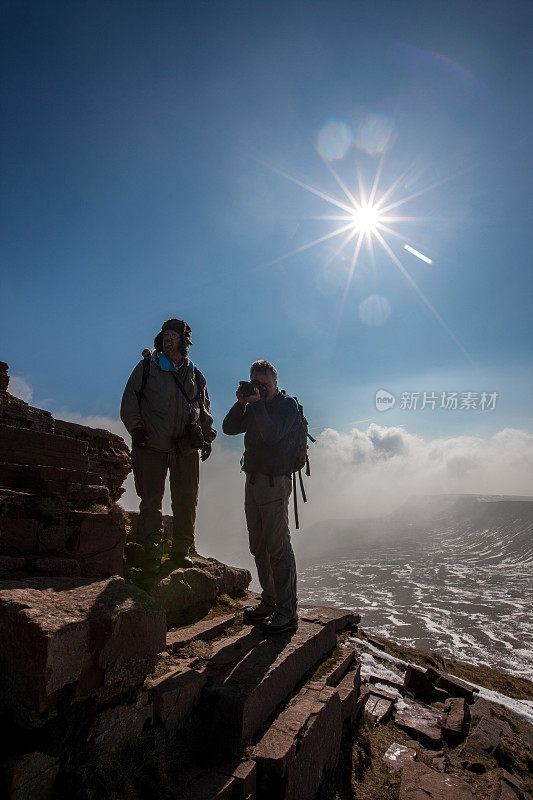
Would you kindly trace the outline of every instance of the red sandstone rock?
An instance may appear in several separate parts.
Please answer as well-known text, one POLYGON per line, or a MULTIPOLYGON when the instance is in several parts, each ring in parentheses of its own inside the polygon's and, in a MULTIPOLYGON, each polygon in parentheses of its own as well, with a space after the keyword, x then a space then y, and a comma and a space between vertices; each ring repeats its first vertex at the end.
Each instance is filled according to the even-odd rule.
POLYGON ((123 554, 126 535, 126 517, 116 507, 109 512, 105 513, 88 513, 74 512, 69 519, 78 532, 72 538, 72 543, 68 548, 70 553, 79 563, 84 576, 94 578, 100 578, 123 574, 123 554))
POLYGON ((466 760, 475 763, 480 761, 482 762, 493 754, 500 741, 503 731, 503 727, 501 723, 483 716, 475 729, 470 733, 461 751, 461 757, 466 760))
POLYGON ((464 697, 469 704, 474 703, 474 687, 462 680, 446 673, 440 672, 430 667, 426 670, 426 674, 430 680, 434 682, 436 688, 443 690, 451 697, 464 697))
POLYGON ((9 384, 8 368, 9 369, 7 362, 0 361, 0 392, 6 392, 9 384))
POLYGON ((416 750, 397 743, 392 743, 383 756, 383 760, 393 772, 400 770, 406 765, 416 760, 417 755, 416 750))
POLYGON ((153 714, 153 707, 149 700, 147 693, 141 693, 134 702, 127 704, 122 704, 108 708, 99 713, 91 729, 88 740, 91 744, 99 750, 110 754, 121 749, 127 744, 140 736, 143 731, 152 724, 153 714))
MULTIPOLYGON (((228 671, 220 662, 223 655, 232 656, 230 646, 217 654, 218 666, 222 671, 219 677, 212 674, 212 685, 208 689, 212 712, 223 726, 229 739, 247 742, 291 691, 308 670, 333 648, 336 642, 336 620, 332 617, 324 625, 301 621, 298 630, 259 641, 247 655, 228 671)), ((251 632, 246 634, 250 643, 261 634, 251 632)), ((217 664, 213 658, 208 665, 212 673, 217 664)))
POLYGON ((405 691, 410 693, 417 697, 432 700, 435 696, 435 688, 434 684, 429 678, 426 671, 414 665, 409 664, 405 673, 403 686, 405 691))
POLYGON ((269 779, 279 786, 281 780, 284 800, 312 800, 315 796, 321 781, 334 767, 338 759, 342 729, 341 706, 338 691, 330 686, 320 690, 305 687, 277 718, 255 748, 254 755, 262 780, 268 784, 269 779))
POLYGON ((361 618, 358 613, 350 610, 342 609, 332 606, 321 606, 319 607, 301 607, 299 610, 299 618, 304 621, 325 624, 332 621, 335 623, 336 631, 342 630, 350 626, 359 623, 361 618))
POLYGON ((348 672, 336 687, 341 703, 341 715, 343 721, 348 720, 350 724, 354 720, 355 716, 356 701, 358 697, 360 684, 360 664, 354 672, 348 672))
POLYGON ((435 712, 416 703, 406 702, 405 706, 396 712, 395 721, 396 725, 405 730, 412 736, 427 746, 434 748, 441 747, 442 743, 440 723, 441 721, 441 716, 435 712))
MULTIPOLYGON (((88 472, 99 476, 108 489, 112 501, 118 500, 123 493, 122 484, 131 470, 129 450, 125 442, 121 437, 108 431, 61 420, 55 420, 55 430, 56 434, 67 436, 79 441, 86 443, 88 459, 88 472)), ((94 483, 98 482, 91 479, 87 483, 94 483)))
POLYGON ((234 780, 234 800, 247 800, 256 796, 256 779, 257 769, 255 761, 250 760, 239 763, 233 770, 230 775, 234 780))
POLYGON ((213 559, 195 559, 195 567, 175 570, 160 582, 152 593, 165 609, 171 622, 177 624, 181 623, 186 612, 191 609, 206 607, 212 604, 219 594, 227 594, 231 596, 238 596, 244 592, 251 581, 250 571, 225 565, 213 559))
POLYGON ((431 769, 421 762, 415 762, 405 765, 402 770, 399 800, 475 800, 475 796, 466 782, 458 777, 441 773, 431 769))
POLYGON ((36 519, 20 518, 13 518, 5 517, 0 519, 0 554, 16 556, 36 553, 38 548, 38 535, 39 523, 36 519))
POLYGON ((375 725, 382 724, 386 724, 392 715, 394 707, 394 702, 391 700, 375 694, 372 692, 368 692, 365 705, 365 712, 372 718, 375 725))
POLYGON ((24 727, 40 726, 56 706, 66 686, 74 687, 77 699, 94 695, 109 696, 141 683, 153 669, 158 654, 165 646, 166 623, 164 614, 145 593, 117 578, 88 584, 69 578, 36 578, 31 580, 5 583, 0 586, 0 627, 3 645, 0 654, 1 673, 7 677, 0 686, 0 708, 12 714, 18 724, 24 727))
POLYGON ((0 449, 3 461, 16 464, 43 465, 55 466, 86 471, 88 467, 87 444, 68 437, 45 432, 12 427, 0 421, 0 449))
POLYGON ((216 771, 204 774, 184 788, 180 795, 180 800, 233 800, 235 787, 235 778, 216 771))
POLYGON ((6 792, 6 800, 52 800, 54 783, 59 769, 59 759, 40 752, 32 752, 12 759, 7 766, 4 778, 4 788, 6 792))
POLYGON ((175 653, 196 639, 208 640, 217 636, 234 623, 236 618, 236 614, 229 614, 206 619, 204 619, 192 625, 172 630, 167 632, 166 646, 169 651, 175 653))
POLYGON ((446 703, 444 707, 445 718, 442 727, 443 736, 451 742, 456 742, 465 737, 468 732, 470 721, 470 710, 464 698, 450 698, 446 703))
POLYGON ((329 686, 337 686, 344 677, 352 665, 355 657, 355 651, 352 645, 343 645, 339 648, 340 652, 340 660, 334 665, 329 673, 325 677, 325 684, 329 686))
POLYGON ((184 659, 179 663, 174 663, 169 671, 154 679, 148 679, 148 689, 150 697, 153 701, 155 714, 167 731, 174 731, 179 728, 182 723, 186 721, 199 698, 207 679, 205 672, 199 672, 192 668, 190 660, 184 659))

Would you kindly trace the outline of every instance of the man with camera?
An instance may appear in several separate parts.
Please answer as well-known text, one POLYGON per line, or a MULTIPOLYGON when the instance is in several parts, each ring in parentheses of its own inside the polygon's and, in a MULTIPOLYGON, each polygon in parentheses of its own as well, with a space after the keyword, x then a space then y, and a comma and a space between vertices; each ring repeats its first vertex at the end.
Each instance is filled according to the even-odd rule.
POLYGON ((132 437, 132 464, 136 489, 140 502, 137 537, 143 544, 144 551, 142 583, 149 589, 157 579, 163 550, 162 503, 167 472, 170 472, 170 486, 173 517, 173 538, 170 556, 172 564, 178 567, 193 566, 188 552, 194 547, 194 531, 199 483, 199 450, 203 462, 209 457, 216 432, 212 427, 213 420, 204 376, 188 358, 188 350, 192 343, 192 334, 189 326, 184 320, 172 319, 166 321, 154 340, 155 352, 143 351, 144 358, 134 369, 125 387, 121 407, 121 418, 132 437))
POLYGON ((245 433, 244 444, 243 470, 246 474, 245 493, 245 511, 249 536, 250 551, 254 557, 262 590, 261 601, 256 607, 245 611, 244 622, 259 623, 263 633, 271 634, 294 630, 298 627, 296 584, 296 568, 288 523, 288 506, 292 487, 291 478, 293 458, 293 432, 300 422, 298 407, 294 399, 277 390, 277 370, 267 360, 253 362, 250 371, 251 382, 241 382, 237 391, 237 400, 224 419, 223 430, 226 435, 245 433))

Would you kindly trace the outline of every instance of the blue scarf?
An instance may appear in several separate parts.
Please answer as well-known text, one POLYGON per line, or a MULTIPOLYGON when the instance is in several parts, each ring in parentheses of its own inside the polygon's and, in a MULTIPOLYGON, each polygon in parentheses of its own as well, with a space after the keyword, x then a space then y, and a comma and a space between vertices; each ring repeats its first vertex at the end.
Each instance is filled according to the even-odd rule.
POLYGON ((164 371, 170 371, 172 366, 170 362, 164 354, 165 353, 161 353, 159 356, 158 363, 160 368, 164 371))

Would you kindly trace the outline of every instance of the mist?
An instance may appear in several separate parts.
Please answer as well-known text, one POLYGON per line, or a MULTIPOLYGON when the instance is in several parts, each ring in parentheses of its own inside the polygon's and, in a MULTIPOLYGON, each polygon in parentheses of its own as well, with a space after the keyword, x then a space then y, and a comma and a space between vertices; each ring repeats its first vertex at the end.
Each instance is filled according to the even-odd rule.
MULTIPOLYGON (((506 428, 489 437, 470 436, 424 439, 400 427, 388 427, 371 424, 365 429, 353 428, 348 434, 326 428, 310 447, 311 476, 304 478, 308 503, 303 505, 298 488, 300 531, 295 531, 292 499, 290 505, 290 522, 295 553, 306 551, 306 535, 312 536, 312 527, 330 521, 384 516, 400 506, 410 495, 460 493, 508 495, 528 495, 533 485, 533 435, 523 430, 506 428)), ((243 507, 244 477, 239 465, 240 451, 232 448, 221 437, 215 441, 211 458, 201 466, 200 491, 196 530, 197 551, 232 564, 253 569, 253 562, 248 551, 246 527, 243 507)), ((130 440, 121 420, 106 417, 84 416, 62 410, 54 412, 54 416, 94 427, 101 427, 123 436, 128 444, 130 440)), ((138 501, 131 473, 124 484, 125 492, 119 503, 127 510, 138 510, 138 501)), ((171 514, 170 497, 167 485, 163 507, 164 514, 171 514)))

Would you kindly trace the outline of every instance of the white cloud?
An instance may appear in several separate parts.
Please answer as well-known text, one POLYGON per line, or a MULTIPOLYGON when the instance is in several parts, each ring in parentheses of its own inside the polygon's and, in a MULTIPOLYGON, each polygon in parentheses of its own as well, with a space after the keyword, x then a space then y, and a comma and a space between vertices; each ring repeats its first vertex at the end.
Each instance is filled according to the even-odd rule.
MULTIPOLYGON (((333 520, 386 515, 413 494, 463 493, 516 495, 529 495, 533 484, 533 433, 508 427, 489 437, 470 436, 424 439, 400 427, 386 427, 372 423, 365 429, 355 428, 347 434, 329 428, 324 430, 310 450, 312 475, 304 479, 309 503, 299 503, 301 531, 294 537, 296 550, 304 553, 306 531, 315 523, 333 520)), ((239 465, 240 452, 229 448, 222 436, 214 443, 212 457, 201 466, 200 493, 197 522, 197 544, 199 551, 236 565, 251 567, 243 508, 244 478, 239 465)), ((130 439, 120 419, 61 410, 53 413, 55 417, 111 431, 121 436, 130 444, 130 439)), ((127 510, 136 510, 139 505, 131 473, 124 484, 125 492, 120 502, 127 510)), ((31 388, 21 378, 11 378, 16 383, 10 389, 19 396, 31 397, 31 388)), ((163 508, 164 513, 171 514, 170 498, 167 484, 163 508)))
POLYGON ((311 521, 381 515, 389 512, 412 493, 433 493, 529 494, 533 483, 533 435, 525 431, 507 428, 490 437, 462 436, 426 440, 403 429, 372 424, 364 431, 356 428, 346 435, 330 429, 324 431, 311 451, 313 473, 309 481, 310 502, 320 495, 319 508, 307 511, 311 521))
POLYGON ((8 388, 8 392, 14 396, 20 398, 29 404, 31 402, 33 395, 33 390, 26 380, 18 376, 14 375, 10 377, 8 388))

